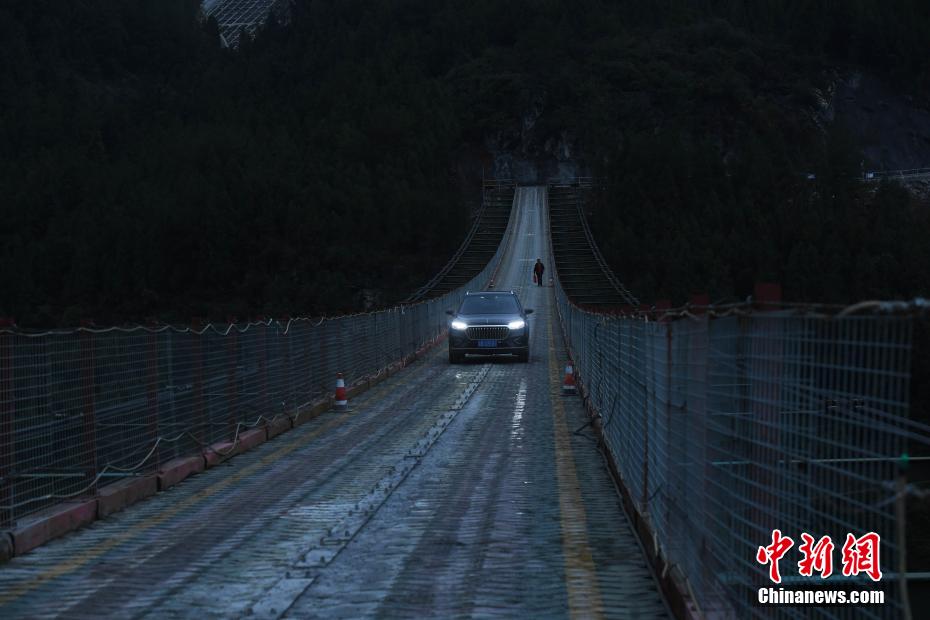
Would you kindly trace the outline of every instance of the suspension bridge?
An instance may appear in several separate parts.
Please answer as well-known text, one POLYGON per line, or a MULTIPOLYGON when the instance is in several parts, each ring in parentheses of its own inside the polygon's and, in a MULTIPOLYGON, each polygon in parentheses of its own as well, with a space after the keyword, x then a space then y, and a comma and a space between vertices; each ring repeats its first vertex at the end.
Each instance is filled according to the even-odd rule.
MULTIPOLYGON (((0 617, 237 618, 522 616, 638 618, 909 617, 903 499, 910 489, 901 455, 918 456, 927 444, 928 427, 909 419, 912 335, 917 303, 873 303, 844 308, 784 304, 776 285, 760 285, 751 301, 720 306, 697 294, 686 306, 640 303, 603 261, 586 222, 584 181, 529 187, 488 182, 481 211, 460 250, 433 280, 398 307, 354 316, 268 319, 222 324, 32 331, 0 326, 0 559, 0 617), (759 605, 756 590, 773 584, 756 551, 771 542, 774 528, 794 537, 832 535, 839 548, 846 533, 880 533, 883 580, 839 575, 836 587, 882 592, 883 604, 808 608, 759 605), (443 347, 449 316, 467 290, 514 290, 532 313, 529 364, 476 359, 449 365, 443 347), (346 378, 348 409, 331 408, 336 374, 346 378), (573 361, 580 394, 563 396, 564 367, 573 361), (550 268, 551 284, 535 286, 531 270, 538 257, 550 268)), ((786 586, 823 585, 820 576, 802 577, 787 555, 781 564, 786 586)))
POLYGON ((203 0, 201 4, 204 16, 216 20, 222 43, 225 47, 237 47, 243 32, 251 36, 264 24, 272 13, 285 17, 288 3, 282 0, 203 0))

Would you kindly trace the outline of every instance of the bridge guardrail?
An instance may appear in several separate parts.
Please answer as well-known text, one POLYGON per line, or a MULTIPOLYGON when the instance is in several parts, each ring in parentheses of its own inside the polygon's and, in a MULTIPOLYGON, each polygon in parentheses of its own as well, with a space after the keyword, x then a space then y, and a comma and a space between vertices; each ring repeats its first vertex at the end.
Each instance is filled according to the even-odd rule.
POLYGON ((907 179, 930 178, 930 167, 918 168, 902 170, 892 170, 868 171, 863 173, 862 180, 866 182, 878 182, 887 179, 907 179))
POLYGON ((0 325, 0 527, 10 527, 17 519, 68 498, 94 495, 99 485, 130 476, 150 474, 168 459, 198 453, 211 444, 236 439, 243 430, 270 423, 281 416, 297 418, 333 393, 337 371, 351 385, 375 376, 439 339, 449 326, 445 309, 457 306, 467 289, 484 288, 498 268, 513 228, 513 211, 507 231, 495 255, 475 278, 459 289, 428 301, 350 316, 286 319, 185 327, 170 326, 119 328, 85 328, 32 332, 0 325))
MULTIPOLYGON (((403 303, 409 304, 418 302, 423 299, 440 284, 445 277, 454 269, 457 264, 468 251, 470 245, 478 232, 489 209, 489 197, 493 192, 508 189, 512 190, 515 186, 513 181, 508 179, 487 179, 483 181, 482 194, 482 203, 465 238, 451 258, 447 262, 428 282, 409 296, 403 303)), ((505 229, 502 239, 508 233, 505 229)))
MULTIPOLYGON (((774 528, 801 543, 800 533, 832 536, 838 554, 848 533, 881 535, 880 558, 887 579, 875 585, 865 577, 843 578, 835 587, 884 588, 887 604, 874 610, 876 617, 900 617, 906 604, 899 587, 907 577, 904 559, 903 518, 899 463, 910 445, 930 446, 930 426, 908 419, 913 321, 917 307, 926 310, 926 302, 867 302, 844 309, 771 303, 712 306, 705 300, 673 311, 628 307, 625 312, 609 313, 576 305, 567 297, 555 268, 555 294, 560 321, 586 404, 603 439, 602 450, 616 471, 624 499, 661 575, 674 579, 673 587, 700 617, 795 617, 799 608, 761 608, 754 604, 759 588, 772 586, 766 569, 755 560, 758 548, 770 544, 774 528)), ((790 586, 825 587, 819 576, 799 577, 795 547, 782 561, 782 573, 792 576, 790 586)), ((864 608, 836 607, 819 609, 831 617, 850 617, 864 608)))
MULTIPOLYGON (((556 279, 556 297, 562 326, 587 404, 597 414, 605 448, 619 473, 628 503, 655 542, 658 565, 676 573, 703 615, 752 618, 761 612, 754 602, 758 588, 771 586, 766 569, 754 560, 758 547, 768 545, 776 528, 800 543, 800 533, 833 536, 838 553, 848 531, 860 536, 872 531, 881 535, 881 564, 891 578, 875 585, 865 578, 853 582, 865 588, 883 587, 888 604, 876 613, 878 617, 900 617, 903 604, 894 575, 903 559, 896 516, 898 464, 909 443, 929 444, 930 427, 908 419, 912 320, 904 315, 830 315, 791 308, 761 311, 748 305, 725 308, 691 307, 674 312, 599 313, 572 305, 556 279)), ((782 572, 795 576, 791 586, 823 587, 819 577, 799 578, 794 554, 782 561, 782 572)), ((838 618, 855 611, 829 608, 838 618)))

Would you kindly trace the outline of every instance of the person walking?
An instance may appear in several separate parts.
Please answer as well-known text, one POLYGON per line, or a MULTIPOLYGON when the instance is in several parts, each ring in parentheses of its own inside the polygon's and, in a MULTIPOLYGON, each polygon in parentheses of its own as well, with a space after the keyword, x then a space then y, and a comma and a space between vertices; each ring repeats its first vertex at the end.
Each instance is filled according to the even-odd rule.
POLYGON ((534 279, 538 286, 542 286, 543 280, 543 275, 545 268, 539 257, 536 262, 533 269, 534 279))

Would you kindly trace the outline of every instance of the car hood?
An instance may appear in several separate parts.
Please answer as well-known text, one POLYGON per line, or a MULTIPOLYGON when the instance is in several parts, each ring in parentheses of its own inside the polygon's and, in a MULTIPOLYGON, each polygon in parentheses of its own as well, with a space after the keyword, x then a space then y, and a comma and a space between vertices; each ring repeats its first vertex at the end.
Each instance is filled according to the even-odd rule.
POLYGON ((485 315, 459 315, 455 317, 471 326, 476 325, 505 325, 512 321, 524 318, 517 314, 489 314, 485 315))

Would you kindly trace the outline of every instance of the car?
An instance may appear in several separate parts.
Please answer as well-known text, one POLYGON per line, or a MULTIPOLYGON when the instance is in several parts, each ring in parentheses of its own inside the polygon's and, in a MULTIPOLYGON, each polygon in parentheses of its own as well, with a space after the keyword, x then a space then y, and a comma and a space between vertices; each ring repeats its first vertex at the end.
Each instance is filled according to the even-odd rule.
POLYGON ((512 291, 481 291, 479 292, 467 292, 458 310, 446 310, 447 314, 452 316, 449 327, 449 361, 454 364, 462 361, 466 354, 495 355, 513 355, 521 362, 527 362, 529 358, 529 327, 527 319, 528 315, 533 313, 533 309, 524 309, 517 295, 512 291))

